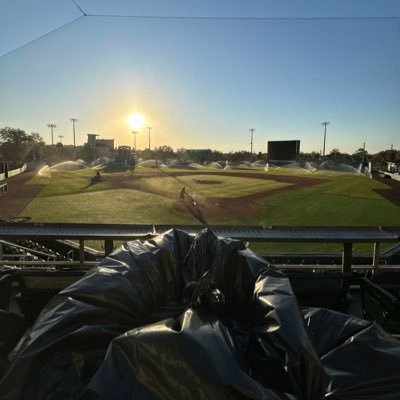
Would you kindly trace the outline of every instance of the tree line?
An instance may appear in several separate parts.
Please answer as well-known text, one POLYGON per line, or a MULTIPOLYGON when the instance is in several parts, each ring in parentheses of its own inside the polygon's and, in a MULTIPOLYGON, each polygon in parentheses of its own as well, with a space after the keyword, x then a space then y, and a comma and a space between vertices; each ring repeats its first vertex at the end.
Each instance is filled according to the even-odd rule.
MULTIPOLYGON (((95 160, 99 155, 94 148, 89 147, 88 144, 81 146, 64 145, 60 142, 53 146, 46 144, 41 136, 37 133, 28 134, 24 131, 17 128, 5 127, 0 130, 0 160, 18 163, 37 160, 51 164, 63 161, 77 159, 82 159, 88 162, 95 160)), ((255 161, 267 161, 267 153, 252 154, 248 151, 239 151, 224 153, 217 150, 207 150, 203 153, 194 153, 184 148, 179 148, 175 151, 169 145, 162 145, 152 149, 138 150, 138 157, 144 160, 156 159, 165 162, 172 159, 183 161, 193 161, 197 162, 226 160, 230 162, 255 161)), ((383 165, 387 162, 400 160, 400 150, 393 149, 381 151, 371 155, 364 148, 360 148, 352 154, 344 153, 334 148, 325 158, 339 163, 350 164, 365 162, 369 161, 375 164, 383 165)), ((323 158, 319 152, 302 153, 299 156, 298 161, 320 162, 323 158)), ((119 155, 117 149, 114 155, 119 155)), ((120 155, 124 154, 121 149, 120 155)))

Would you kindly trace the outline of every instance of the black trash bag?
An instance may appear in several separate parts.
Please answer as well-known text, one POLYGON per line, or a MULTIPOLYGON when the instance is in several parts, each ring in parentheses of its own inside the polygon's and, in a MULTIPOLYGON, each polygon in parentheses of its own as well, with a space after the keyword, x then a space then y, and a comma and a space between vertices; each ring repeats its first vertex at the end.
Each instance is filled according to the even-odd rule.
MULTIPOLYGON (((200 399, 205 398, 222 399, 319 399, 323 397, 326 382, 324 369, 307 336, 303 316, 291 291, 288 279, 272 269, 262 271, 254 285, 254 300, 247 311, 247 319, 251 321, 251 327, 238 321, 222 322, 212 309, 214 302, 200 301, 207 306, 187 310, 180 318, 166 320, 130 331, 113 340, 103 363, 89 385, 95 399, 175 399, 180 398, 200 399), (118 382, 117 388, 109 382, 118 382)), ((210 294, 202 293, 205 298, 210 294)))
POLYGON ((400 344, 373 325, 353 320, 348 316, 324 310, 308 312, 304 318, 291 289, 288 279, 235 240, 216 238, 212 232, 205 230, 194 239, 184 232, 173 230, 148 242, 130 241, 93 269, 79 281, 62 291, 46 306, 30 331, 11 356, 11 365, 0 384, 0 399, 163 399, 189 398, 264 399, 341 399, 380 398, 384 395, 399 395, 400 372, 395 374, 400 361, 400 344), (366 374, 366 368, 388 370, 387 382, 380 378, 378 386, 371 378, 373 373, 366 374), (358 360, 364 363, 360 369, 354 367, 358 360))
POLYGON ((189 307, 192 295, 195 288, 194 282, 199 281, 202 273, 218 266, 221 260, 233 259, 241 265, 246 265, 246 260, 249 255, 255 260, 249 262, 249 273, 253 273, 256 280, 257 268, 265 267, 266 263, 244 249, 244 255, 238 254, 244 247, 241 242, 229 239, 219 240, 209 231, 202 232, 195 240, 183 231, 172 230, 167 233, 144 243, 137 240, 127 243, 86 274, 83 278, 59 293, 44 309, 33 326, 10 357, 13 362, 0 383, 0 398, 16 399, 21 398, 31 399, 40 398, 63 398, 65 393, 74 391, 74 396, 84 388, 103 360, 109 344, 112 339, 129 330, 168 317, 176 317, 189 307), (59 370, 60 374, 48 373, 55 369, 59 370), (64 383, 64 375, 68 378, 64 383))
POLYGON ((104 362, 90 383, 89 388, 94 399, 244 399, 290 399, 293 397, 268 389, 250 377, 245 368, 245 360, 241 360, 242 355, 236 351, 234 339, 229 330, 215 314, 200 310, 188 309, 180 318, 166 320, 128 332, 112 341, 104 362))
POLYGON ((325 369, 329 376, 329 383, 326 389, 326 399, 377 399, 394 400, 400 398, 400 341, 385 331, 377 324, 326 309, 309 309, 303 310, 310 337, 325 369))

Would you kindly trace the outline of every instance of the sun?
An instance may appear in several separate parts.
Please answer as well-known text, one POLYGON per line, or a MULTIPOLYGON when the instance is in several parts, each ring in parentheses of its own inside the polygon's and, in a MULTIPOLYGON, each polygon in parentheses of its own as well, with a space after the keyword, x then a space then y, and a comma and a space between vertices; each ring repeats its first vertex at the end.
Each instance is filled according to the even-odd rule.
POLYGON ((132 129, 139 129, 143 127, 144 123, 144 118, 141 114, 137 113, 132 113, 134 114, 129 115, 128 120, 129 124, 132 129))

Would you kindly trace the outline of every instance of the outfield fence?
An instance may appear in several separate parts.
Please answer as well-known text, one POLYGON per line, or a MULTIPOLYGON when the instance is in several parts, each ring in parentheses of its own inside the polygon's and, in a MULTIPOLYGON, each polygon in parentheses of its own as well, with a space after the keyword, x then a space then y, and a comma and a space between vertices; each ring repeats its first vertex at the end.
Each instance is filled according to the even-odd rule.
POLYGON ((21 173, 26 171, 27 167, 27 166, 26 162, 22 167, 16 169, 10 170, 8 172, 8 178, 15 176, 21 173))

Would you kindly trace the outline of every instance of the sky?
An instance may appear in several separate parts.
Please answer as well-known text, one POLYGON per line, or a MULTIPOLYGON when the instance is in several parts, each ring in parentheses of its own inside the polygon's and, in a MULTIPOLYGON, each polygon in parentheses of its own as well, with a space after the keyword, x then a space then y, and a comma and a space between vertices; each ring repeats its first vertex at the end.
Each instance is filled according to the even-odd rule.
POLYGON ((169 145, 174 148, 209 148, 224 151, 250 150, 250 128, 255 128, 253 152, 266 151, 267 140, 301 139, 301 152, 321 151, 323 144, 323 121, 330 121, 327 131, 326 153, 334 148, 351 153, 363 146, 371 153, 392 147, 400 149, 400 2, 396 0, 255 0, 251 2, 230 0, 211 1, 163 0, 134 1, 130 0, 76 0, 85 17, 72 0, 1 0, 0 5, 0 127, 9 126, 39 133, 47 143, 51 143, 49 123, 56 124, 55 142, 60 134, 64 144, 73 144, 71 117, 77 118, 77 144, 84 144, 87 133, 97 133, 102 139, 114 138, 117 145, 133 145, 134 139, 127 118, 136 111, 144 116, 145 124, 137 136, 137 148, 148 148, 147 125, 152 127, 151 146, 169 145))

